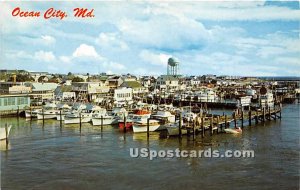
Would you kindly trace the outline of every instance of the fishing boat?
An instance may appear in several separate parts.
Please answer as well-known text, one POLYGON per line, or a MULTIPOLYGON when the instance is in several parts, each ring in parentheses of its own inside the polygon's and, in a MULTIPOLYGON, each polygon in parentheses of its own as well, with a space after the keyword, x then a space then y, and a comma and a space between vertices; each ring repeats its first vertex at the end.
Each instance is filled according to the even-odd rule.
POLYGON ((242 133, 242 129, 239 127, 235 129, 229 129, 231 128, 224 129, 225 133, 234 134, 242 133))
MULTIPOLYGON (((134 116, 133 120, 134 120, 132 127, 133 127, 133 130, 135 133, 140 132, 147 132, 147 125, 148 120, 150 117, 149 113, 148 115, 138 115, 134 116)), ((149 121, 149 131, 157 131, 160 126, 160 124, 158 120, 152 119, 150 120, 149 121)))
MULTIPOLYGON (((134 121, 139 117, 137 116, 146 115, 150 116, 151 114, 148 110, 142 109, 138 109, 140 110, 134 110, 136 111, 132 114, 128 114, 126 118, 126 129, 131 129, 134 121)), ((118 123, 120 131, 121 130, 125 129, 124 128, 124 118, 120 119, 119 119, 118 123)))
POLYGON ((26 110, 25 113, 25 117, 28 118, 37 118, 37 114, 43 110, 39 109, 34 109, 32 110, 26 110))
MULTIPOLYGON (((128 114, 126 118, 126 129, 132 129, 133 119, 135 115, 136 114, 128 114)), ((123 119, 119 119, 118 124, 120 130, 124 130, 124 124, 125 126, 124 121, 124 117, 123 119)))
POLYGON ((40 109, 38 113, 37 114, 37 119, 41 120, 42 119, 56 119, 57 115, 58 113, 59 115, 59 111, 56 105, 57 104, 51 103, 49 103, 45 105, 41 111, 40 109))
POLYGON ((71 107, 66 104, 61 104, 63 105, 59 105, 57 106, 59 110, 59 114, 57 114, 57 118, 58 122, 60 120, 64 120, 65 115, 69 114, 70 112, 71 114, 71 107))
POLYGON ((102 112, 97 113, 92 115, 92 120, 91 118, 92 123, 94 126, 105 125, 110 125, 117 124, 118 122, 118 118, 120 117, 115 115, 109 114, 107 113, 105 109, 102 109, 102 112))
POLYGON ((12 126, 10 125, 6 128, 0 128, 0 140, 3 140, 7 138, 5 137, 8 137, 12 126))
POLYGON ((83 109, 82 105, 81 108, 77 110, 75 110, 68 114, 64 117, 64 123, 66 124, 70 124, 83 123, 87 123, 91 121, 92 120, 92 116, 95 114, 101 113, 105 111, 106 113, 106 110, 101 108, 98 106, 90 106, 83 109))

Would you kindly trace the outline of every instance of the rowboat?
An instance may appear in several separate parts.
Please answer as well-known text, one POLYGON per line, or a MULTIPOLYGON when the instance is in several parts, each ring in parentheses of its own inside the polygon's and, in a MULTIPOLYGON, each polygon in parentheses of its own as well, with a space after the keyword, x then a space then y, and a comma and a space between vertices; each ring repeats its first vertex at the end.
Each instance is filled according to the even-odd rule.
POLYGON ((242 129, 239 127, 235 129, 229 129, 231 128, 225 129, 224 128, 225 133, 234 134, 242 133, 242 129))

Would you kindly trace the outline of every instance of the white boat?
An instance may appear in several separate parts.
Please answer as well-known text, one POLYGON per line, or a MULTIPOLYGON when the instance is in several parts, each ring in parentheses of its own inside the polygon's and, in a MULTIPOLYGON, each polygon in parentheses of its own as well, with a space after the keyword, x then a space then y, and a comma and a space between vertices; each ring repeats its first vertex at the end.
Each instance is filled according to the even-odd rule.
POLYGON ((8 137, 12 126, 10 125, 6 128, 0 128, 0 140, 2 140, 6 139, 6 134, 7 132, 7 137, 8 137))
POLYGON ((33 110, 29 111, 31 110, 26 110, 25 113, 25 117, 28 118, 32 118, 30 117, 34 118, 37 118, 37 115, 39 111, 40 113, 41 109, 35 109, 33 110))
MULTIPOLYGON (((133 119, 133 130, 135 133, 140 132, 147 132, 147 121, 149 117, 150 119, 150 115, 135 115, 133 119)), ((151 119, 149 122, 149 131, 155 131, 159 129, 160 125, 159 121, 157 120, 151 119)))
POLYGON ((64 123, 67 124, 77 124, 81 122, 82 123, 86 123, 91 122, 92 118, 94 114, 100 113, 104 110, 98 106, 94 106, 94 107, 86 109, 83 109, 75 110, 70 113, 66 115, 65 115, 64 119, 64 123))
POLYGON ((168 123, 174 123, 175 121, 175 115, 172 114, 168 111, 159 111, 155 114, 151 115, 152 118, 159 120, 163 120, 168 123))
MULTIPOLYGON (((175 122, 177 123, 170 123, 165 125, 166 129, 167 129, 169 137, 170 136, 174 136, 179 135, 179 122, 175 122)), ((186 129, 182 129, 181 131, 182 135, 183 135, 187 134, 187 130, 186 129)), ((183 125, 183 121, 182 123, 181 127, 183 125)))
POLYGON ((239 127, 236 129, 229 129, 231 128, 224 129, 225 132, 231 134, 235 134, 242 133, 242 129, 239 127))
POLYGON ((66 115, 71 113, 71 107, 66 104, 62 104, 64 105, 60 105, 58 106, 59 110, 59 113, 57 115, 57 119, 58 121, 62 120, 63 122, 65 115, 66 117, 66 115), (61 114, 60 112, 61 110, 61 114))
POLYGON ((42 110, 40 110, 37 114, 37 119, 41 120, 42 119, 56 119, 57 115, 58 113, 59 115, 59 111, 56 105, 57 104, 51 103, 49 103, 44 106, 42 110))
POLYGON ((103 112, 96 113, 98 114, 93 114, 92 117, 91 121, 94 126, 103 125, 110 125, 117 124, 120 118, 122 118, 117 114, 119 113, 114 113, 114 115, 108 114, 104 108, 102 111, 103 112))

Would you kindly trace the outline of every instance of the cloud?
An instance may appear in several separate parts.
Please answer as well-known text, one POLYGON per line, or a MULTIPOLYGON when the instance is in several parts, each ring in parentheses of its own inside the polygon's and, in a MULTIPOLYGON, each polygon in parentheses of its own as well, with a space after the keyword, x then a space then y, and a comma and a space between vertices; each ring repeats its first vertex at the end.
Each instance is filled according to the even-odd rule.
POLYGON ((162 53, 153 53, 147 50, 142 50, 139 55, 140 58, 144 61, 151 64, 156 65, 163 66, 167 66, 168 60, 171 56, 172 57, 171 55, 162 53))
POLYGON ((52 62, 56 60, 54 59, 56 59, 54 54, 52 53, 54 52, 48 52, 44 51, 40 50, 42 51, 35 52, 34 57, 36 60, 44 62, 52 62))
POLYGON ((49 35, 42 35, 41 38, 44 43, 44 44, 48 45, 52 45, 55 44, 56 40, 55 38, 49 35))
POLYGON ((94 47, 89 45, 83 44, 82 44, 73 52, 72 56, 75 58, 82 57, 100 58, 101 57, 96 51, 94 47))
POLYGON ((97 39, 96 40, 96 44, 103 48, 107 48, 121 50, 128 50, 129 48, 127 44, 122 40, 121 36, 117 33, 105 32, 107 33, 100 33, 97 39))
POLYGON ((65 56, 60 56, 59 59, 61 61, 64 63, 70 63, 71 61, 71 57, 65 56))

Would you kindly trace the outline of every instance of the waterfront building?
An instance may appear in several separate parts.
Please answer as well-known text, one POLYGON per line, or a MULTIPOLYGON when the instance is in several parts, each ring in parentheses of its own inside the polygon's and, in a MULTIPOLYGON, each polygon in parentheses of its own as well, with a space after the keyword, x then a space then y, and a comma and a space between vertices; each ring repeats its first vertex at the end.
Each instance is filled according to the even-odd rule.
POLYGON ((26 108, 26 107, 30 107, 30 99, 29 95, 19 94, 7 94, 3 95, 0 95, 0 115, 8 114, 11 113, 15 113, 19 110, 22 110, 26 108))
POLYGON ((59 86, 55 89, 54 93, 55 95, 55 99, 61 99, 59 100, 70 99, 75 99, 76 97, 75 92, 72 91, 72 86, 70 85, 60 85, 62 86, 59 86))
POLYGON ((37 99, 42 101, 45 100, 49 100, 54 99, 54 90, 57 88, 58 84, 54 83, 44 83, 29 82, 25 83, 25 86, 30 87, 31 87, 32 91, 30 95, 31 99, 37 99))
POLYGON ((108 95, 110 88, 103 83, 101 82, 73 82, 72 85, 72 91, 75 92, 77 99, 82 100, 87 100, 91 102, 96 102, 98 103, 102 101, 104 97, 105 97, 108 95))

